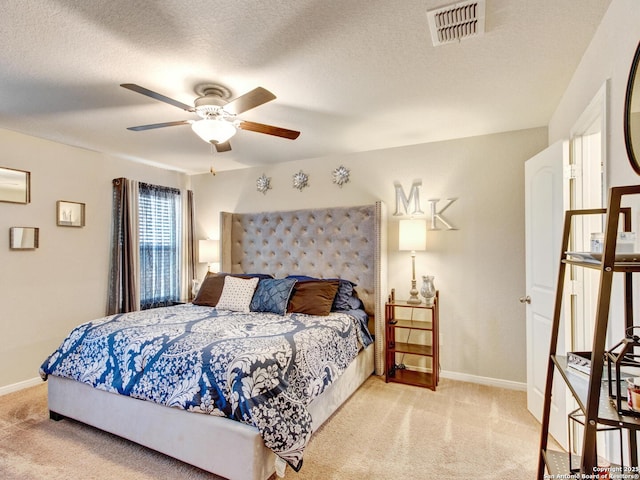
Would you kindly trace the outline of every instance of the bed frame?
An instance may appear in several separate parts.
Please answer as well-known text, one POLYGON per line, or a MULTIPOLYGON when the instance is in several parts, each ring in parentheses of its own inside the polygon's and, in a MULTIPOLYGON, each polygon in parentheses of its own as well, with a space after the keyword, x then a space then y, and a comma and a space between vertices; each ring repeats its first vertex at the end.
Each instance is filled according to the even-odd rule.
MULTIPOLYGON (((280 277, 290 274, 306 274, 323 278, 342 277, 358 283, 357 291, 374 323, 375 343, 362 351, 340 378, 309 405, 315 432, 347 398, 374 372, 383 374, 384 350, 383 298, 386 258, 386 216, 383 203, 365 206, 251 214, 221 213, 222 271, 236 273, 270 273, 280 277)), ((197 414, 95 389, 85 384, 55 376, 48 376, 48 400, 51 419, 69 417, 130 440, 231 480, 265 480, 275 472, 275 454, 266 448, 256 428, 224 418, 197 414)))

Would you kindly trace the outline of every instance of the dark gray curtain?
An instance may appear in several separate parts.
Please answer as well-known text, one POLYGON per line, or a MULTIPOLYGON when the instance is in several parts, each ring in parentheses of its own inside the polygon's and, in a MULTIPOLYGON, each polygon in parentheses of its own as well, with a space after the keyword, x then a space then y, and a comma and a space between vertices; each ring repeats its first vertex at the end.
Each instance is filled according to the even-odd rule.
POLYGON ((186 234, 185 239, 186 261, 187 297, 190 302, 194 297, 192 293, 191 285, 191 280, 195 278, 196 272, 196 260, 195 237, 195 213, 193 193, 190 189, 187 193, 186 220, 185 229, 186 234))
MULTIPOLYGON (((130 206, 133 192, 129 181, 125 178, 118 178, 113 180, 112 219, 112 231, 109 279, 109 287, 107 309, 107 315, 133 311, 138 309, 138 304, 136 280, 136 268, 138 254, 136 244, 137 233, 130 206)), ((134 203, 138 202, 134 198, 134 203)))
POLYGON ((107 315, 172 304, 181 298, 192 301, 191 280, 196 275, 195 225, 193 192, 188 189, 182 213, 177 206, 180 193, 177 189, 146 184, 124 178, 113 179, 112 224, 107 315), (154 204, 165 204, 165 209, 148 211, 148 203, 144 200, 150 196, 154 197, 154 204), (182 235, 167 226, 167 222, 177 226, 180 215, 184 215, 182 235), (169 242, 175 247, 169 256, 162 250, 168 233, 170 237, 169 242), (162 238, 148 239, 147 234, 164 231, 162 238), (168 206, 160 199, 170 199, 172 206, 168 206), (141 227, 145 234, 145 238, 139 238, 141 227), (179 249, 182 242, 182 255, 176 254, 179 249))

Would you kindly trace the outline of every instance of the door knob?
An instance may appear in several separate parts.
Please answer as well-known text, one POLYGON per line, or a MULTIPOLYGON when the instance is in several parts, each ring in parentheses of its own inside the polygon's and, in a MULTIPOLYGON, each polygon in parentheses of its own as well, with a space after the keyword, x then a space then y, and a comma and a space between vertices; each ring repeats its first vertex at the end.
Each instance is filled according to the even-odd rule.
POLYGON ((531 297, 528 295, 524 296, 519 298, 519 302, 525 304, 523 303, 530 304, 531 304, 531 297))

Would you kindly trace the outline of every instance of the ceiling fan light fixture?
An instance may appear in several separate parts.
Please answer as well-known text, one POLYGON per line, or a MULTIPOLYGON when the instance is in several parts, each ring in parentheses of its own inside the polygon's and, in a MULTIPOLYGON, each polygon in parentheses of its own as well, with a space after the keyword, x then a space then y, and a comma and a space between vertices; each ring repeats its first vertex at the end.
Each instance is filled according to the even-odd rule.
POLYGON ((227 121, 218 119, 202 119, 192 123, 192 130, 201 138, 206 142, 215 144, 227 142, 230 138, 234 136, 236 132, 236 127, 231 123, 227 121))

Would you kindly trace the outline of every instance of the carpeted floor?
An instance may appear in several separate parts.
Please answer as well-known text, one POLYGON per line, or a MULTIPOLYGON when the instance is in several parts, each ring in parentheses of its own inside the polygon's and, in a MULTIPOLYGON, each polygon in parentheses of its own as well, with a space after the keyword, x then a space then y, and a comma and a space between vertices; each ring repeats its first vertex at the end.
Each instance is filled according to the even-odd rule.
MULTIPOLYGON (((519 478, 535 478, 540 424, 526 411, 526 393, 443 379, 437 391, 396 384, 386 384, 383 379, 372 376, 313 437, 305 453, 304 465, 298 474, 287 468, 286 479, 321 480, 401 479, 406 480, 436 478, 444 480, 519 478)), ((0 479, 107 479, 130 480, 163 479, 212 480, 218 477, 114 436, 70 420, 56 422, 49 420, 46 402, 46 384, 0 397, 0 479)))

